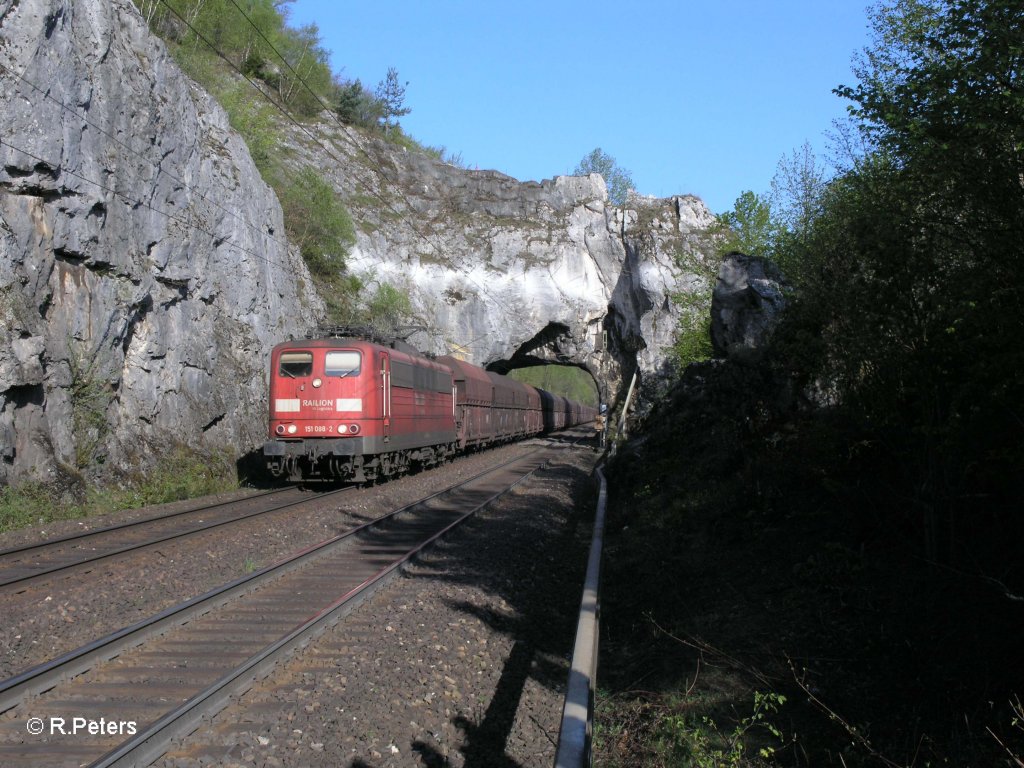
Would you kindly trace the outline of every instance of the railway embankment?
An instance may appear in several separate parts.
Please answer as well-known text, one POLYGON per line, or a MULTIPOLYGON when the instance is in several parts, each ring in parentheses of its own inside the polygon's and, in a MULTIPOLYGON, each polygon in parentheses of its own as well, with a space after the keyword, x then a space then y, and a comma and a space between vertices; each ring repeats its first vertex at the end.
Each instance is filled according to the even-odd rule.
POLYGON ((851 428, 833 410, 786 407, 786 392, 769 368, 718 361, 694 366, 608 467, 610 493, 602 603, 603 625, 598 710, 598 764, 667 766, 685 764, 822 766, 1019 765, 1024 749, 1020 698, 1024 683, 1019 647, 1022 625, 1020 531, 1008 517, 997 526, 979 516, 956 532, 958 544, 982 559, 940 563, 930 556, 919 516, 900 492, 903 469, 867 444, 850 447, 851 428))

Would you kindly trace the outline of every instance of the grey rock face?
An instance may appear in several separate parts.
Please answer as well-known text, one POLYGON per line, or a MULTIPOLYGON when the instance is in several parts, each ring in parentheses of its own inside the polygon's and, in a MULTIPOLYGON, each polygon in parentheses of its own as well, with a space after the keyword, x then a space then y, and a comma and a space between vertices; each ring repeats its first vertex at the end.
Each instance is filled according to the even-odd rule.
POLYGON ((712 298, 711 310, 712 314, 711 337, 716 355, 740 361, 754 361, 760 357, 785 305, 782 277, 772 265, 761 258, 734 252, 726 256, 721 265, 712 298))
POLYGON ((126 469, 178 442, 206 448, 258 445, 265 420, 265 359, 271 344, 298 328, 294 308, 318 304, 298 289, 306 270, 284 240, 281 210, 219 106, 183 76, 128 0, 0 0, 0 49, 4 53, 0 105, 5 124, 0 162, 0 483, 29 478, 48 480, 97 453, 108 467, 126 469))
MULTIPOLYGON (((286 243, 280 207, 218 105, 181 73, 129 0, 0 0, 0 111, 6 123, 0 146, 0 483, 32 478, 48 480, 90 463, 127 471, 177 443, 244 452, 260 444, 266 424, 266 360, 273 343, 316 327, 325 312, 297 250, 286 243)), ((697 198, 631 199, 625 209, 611 207, 600 175, 523 183, 497 172, 460 169, 324 120, 312 129, 330 152, 298 133, 288 142, 294 162, 321 169, 343 197, 357 224, 357 244, 348 263, 353 271, 409 291, 419 328, 408 341, 426 352, 452 353, 497 370, 534 362, 559 362, 589 369, 609 400, 619 394, 635 370, 652 379, 663 374, 681 304, 676 297, 707 285, 710 213, 697 198)))
POLYGON ((455 355, 499 371, 531 363, 556 362, 580 366, 592 372, 605 398, 614 398, 633 369, 652 376, 662 374, 681 307, 673 295, 702 288, 712 266, 694 271, 692 264, 711 264, 708 230, 716 221, 700 200, 689 196, 666 199, 632 198, 624 211, 609 205, 604 180, 597 174, 586 177, 559 177, 541 182, 521 182, 494 171, 467 171, 368 137, 325 119, 314 129, 320 139, 344 163, 328 162, 322 150, 296 134, 290 146, 298 162, 323 168, 358 222, 357 245, 348 262, 352 270, 401 288, 410 295, 421 328, 409 341, 423 351, 455 355))

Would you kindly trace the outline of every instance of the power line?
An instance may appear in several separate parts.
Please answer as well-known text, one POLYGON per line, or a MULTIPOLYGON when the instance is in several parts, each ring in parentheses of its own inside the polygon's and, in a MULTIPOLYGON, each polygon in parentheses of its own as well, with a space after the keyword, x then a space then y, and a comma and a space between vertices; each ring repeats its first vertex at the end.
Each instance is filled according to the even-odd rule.
POLYGON ((187 20, 166 0, 160 0, 170 11, 216 54, 265 98, 269 101, 292 123, 324 150, 337 164, 343 163, 335 154, 304 126, 289 113, 287 109, 260 87, 206 37, 187 20))
POLYGON ((290 269, 290 266, 265 257, 234 242, 218 235, 206 229, 195 222, 183 219, 176 215, 156 207, 145 201, 128 195, 100 182, 64 167, 59 163, 53 163, 29 151, 12 144, 7 139, 0 139, 0 146, 6 146, 34 160, 46 168, 62 172, 98 187, 121 199, 132 206, 141 206, 178 223, 207 235, 213 240, 215 247, 221 244, 226 244, 265 263, 285 269, 290 269))
POLYGON ((0 62, 0 69, 16 77, 42 96, 83 121, 117 144, 149 164, 160 174, 164 175, 181 185, 185 189, 229 215, 244 225, 287 250, 288 243, 273 237, 270 233, 244 219, 236 213, 194 188, 178 176, 164 168, 159 164, 144 155, 87 117, 50 94, 22 75, 0 62))
POLYGON ((321 106, 333 116, 333 111, 324 103, 320 97, 306 82, 299 73, 286 58, 264 34, 257 24, 251 19, 235 0, 229 0, 232 4, 266 44, 273 50, 289 70, 294 74, 296 78, 321 106))
MULTIPOLYGON (((97 187, 135 206, 142 206, 166 218, 210 237, 216 246, 225 243, 265 263, 289 270, 289 265, 268 258, 228 239, 219 236, 197 223, 192 215, 187 219, 166 211, 60 165, 52 163, 7 141, 0 141, 4 145, 48 167, 65 173, 97 187)), ((22 81, 33 90, 97 130, 109 139, 146 162, 196 196, 204 200, 281 247, 288 249, 288 243, 277 239, 192 187, 176 175, 160 166, 85 116, 42 89, 23 75, 0 63, 0 68, 22 81)), ((283 105, 279 103, 242 72, 233 62, 165 0, 160 1, 201 40, 264 97, 274 105, 284 116, 318 145, 339 165, 344 164, 330 149, 292 116, 283 105)), ((232 3, 295 75, 300 82, 339 124, 343 125, 302 77, 264 35, 236 2, 232 3)), ((402 216, 388 201, 373 189, 373 185, 353 173, 354 177, 388 209, 397 215, 402 216)), ((498 299, 462 268, 452 263, 458 271, 496 304, 501 305, 498 299)), ((407 221, 408 226, 422 240, 441 251, 440 245, 423 233, 412 223, 407 221)), ((400 187, 394 186, 398 194, 410 211, 412 206, 400 187)), ((356 149, 372 162, 370 155, 357 144, 356 149)))

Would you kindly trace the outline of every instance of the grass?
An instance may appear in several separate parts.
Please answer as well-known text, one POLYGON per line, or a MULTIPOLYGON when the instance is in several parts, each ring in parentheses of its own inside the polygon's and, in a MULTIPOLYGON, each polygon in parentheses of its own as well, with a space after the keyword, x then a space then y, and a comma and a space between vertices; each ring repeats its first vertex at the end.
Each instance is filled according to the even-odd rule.
POLYGON ((199 455, 184 448, 175 448, 152 470, 138 474, 119 483, 100 486, 87 486, 74 492, 54 486, 30 483, 0 488, 0 533, 62 520, 79 519, 121 510, 165 503, 238 489, 238 483, 233 461, 227 454, 199 455))

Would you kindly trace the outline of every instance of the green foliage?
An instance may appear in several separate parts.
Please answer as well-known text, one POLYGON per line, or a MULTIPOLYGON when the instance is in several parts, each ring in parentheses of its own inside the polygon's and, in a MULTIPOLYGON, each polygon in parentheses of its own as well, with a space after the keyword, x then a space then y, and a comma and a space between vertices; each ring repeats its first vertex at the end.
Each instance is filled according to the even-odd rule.
POLYGON ((0 486, 0 533, 55 519, 61 519, 54 516, 56 500, 51 487, 35 483, 26 483, 16 487, 8 486, 0 486))
MULTIPOLYGON (((693 768, 741 768, 749 765, 747 741, 755 730, 765 731, 777 743, 783 743, 783 733, 769 719, 786 701, 786 697, 776 693, 763 693, 754 691, 754 709, 751 714, 740 719, 730 731, 723 731, 710 715, 692 716, 681 706, 661 720, 656 750, 667 764, 689 766, 693 768)), ((758 747, 759 758, 770 759, 777 749, 771 743, 758 747)))
POLYGON ((696 282, 688 290, 675 292, 669 296, 673 304, 681 309, 670 354, 678 371, 690 364, 709 359, 713 354, 710 331, 711 323, 710 306, 718 269, 708 265, 698 256, 687 251, 677 251, 674 260, 677 266, 687 274, 696 277, 696 282))
POLYGON ((392 331, 396 329, 412 315, 412 307, 409 295, 388 284, 380 283, 368 304, 366 311, 370 325, 376 328, 392 331))
POLYGON ((383 118, 383 107, 376 97, 363 86, 357 79, 344 85, 340 88, 334 111, 344 123, 358 125, 366 128, 377 127, 383 118))
POLYGON ((781 339, 816 338, 818 356, 800 361, 808 378, 829 382, 845 409, 906 473, 911 509, 922 514, 928 557, 946 561, 957 556, 960 517, 987 497, 986 514, 1015 496, 1010 480, 1024 466, 1024 421, 1017 415, 1024 392, 1024 346, 1010 342, 1023 336, 1021 242, 1024 238, 1024 90, 1020 82, 1024 53, 1020 43, 1020 12, 1009 4, 987 0, 901 0, 880 5, 874 14, 875 44, 858 63, 859 85, 837 89, 854 103, 851 110, 869 144, 869 154, 851 159, 850 167, 824 190, 811 217, 782 244, 783 268, 797 286, 797 300, 781 339))
POLYGON ((365 287, 365 281, 358 276, 349 273, 338 272, 319 276, 316 280, 320 295, 326 306, 326 320, 329 325, 366 325, 365 313, 361 311, 359 298, 365 287))
POLYGON ((305 167, 299 172, 278 192, 285 215, 286 229, 291 240, 299 246, 301 254, 326 305, 328 322, 335 324, 368 323, 367 313, 360 310, 364 281, 346 271, 345 259, 355 241, 355 228, 347 210, 330 184, 316 169, 305 167))
POLYGON ((314 277, 321 278, 337 274, 343 270, 347 253, 355 241, 355 230, 350 216, 331 185, 316 169, 307 166, 294 176, 280 196, 286 219, 286 226, 290 237, 299 247, 306 263, 314 277))
POLYGON ((683 293, 677 293, 672 296, 672 301, 685 307, 676 328, 671 354, 676 366, 680 369, 692 363, 710 359, 713 354, 710 331, 711 322, 710 309, 710 291, 705 294, 694 295, 683 293))
POLYGON ((217 92, 229 73, 216 71, 207 64, 196 67, 192 63, 218 56, 210 45, 247 76, 261 80, 277 101, 298 117, 312 117, 323 109, 323 103, 335 102, 339 86, 329 68, 328 53, 320 44, 318 28, 313 24, 295 29, 286 25, 280 2, 273 0, 168 0, 134 0, 154 31, 170 41, 180 64, 213 92, 217 92))
POLYGON ((200 452, 188 446, 178 445, 167 452, 153 468, 127 480, 121 488, 91 488, 87 495, 87 508, 97 511, 155 505, 231 490, 237 488, 237 477, 234 462, 234 454, 230 451, 200 452))
POLYGON ((452 166, 463 169, 469 169, 469 165, 459 152, 453 153, 448 151, 446 147, 443 146, 439 147, 425 147, 425 152, 438 160, 452 166))
POLYGON ((276 121, 274 108, 264 101, 254 97, 249 86, 245 84, 239 84, 219 94, 220 103, 228 114, 232 127, 240 133, 244 139, 254 162, 265 180, 273 180, 280 136, 276 121))
POLYGON ((720 215, 719 221, 726 232, 721 249, 723 253, 734 251, 767 258, 771 256, 781 227, 774 219, 770 202, 747 189, 736 199, 733 210, 720 215))
POLYGON ((608 190, 609 200, 616 205, 624 205, 629 191, 636 189, 632 177, 631 172, 618 166, 614 158, 606 153, 600 148, 595 148, 592 152, 585 156, 573 171, 574 175, 581 176, 593 173, 601 174, 605 180, 608 190))
POLYGON ((509 373, 510 378, 545 390, 553 394, 563 396, 575 401, 595 406, 598 406, 598 393, 592 377, 585 370, 572 366, 550 365, 542 365, 516 369, 509 373))
POLYGON ((769 218, 774 220, 770 226, 777 236, 778 230, 784 230, 791 236, 801 237, 820 212, 820 207, 826 184, 826 173, 807 142, 780 160, 771 183, 771 200, 769 218))
POLYGON ((69 342, 70 353, 68 362, 71 370, 71 385, 69 389, 72 411, 72 420, 75 438, 75 463, 79 469, 103 462, 102 447, 109 432, 106 413, 113 397, 110 387, 100 373, 97 356, 74 342, 69 342))
POLYGON ((120 483, 103 486, 89 486, 77 500, 68 495, 61 495, 56 486, 31 483, 0 488, 0 533, 32 525, 99 515, 118 510, 165 503, 236 489, 238 485, 232 456, 226 452, 200 453, 183 446, 177 446, 166 454, 154 467, 133 477, 123 478, 120 483))
POLYGON ((628 752, 629 757, 624 765, 678 766, 686 768, 743 768, 754 765, 764 765, 774 757, 778 747, 787 742, 782 731, 771 721, 787 700, 783 694, 754 691, 754 711, 734 722, 731 728, 722 728, 717 717, 723 711, 715 697, 703 695, 667 695, 641 706, 638 712, 634 702, 625 709, 620 706, 618 717, 625 726, 608 722, 607 704, 602 701, 596 727, 597 750, 603 766, 615 752, 628 752), (612 741, 616 742, 617 749, 612 748, 612 741))
POLYGON ((134 0, 153 30, 164 38, 181 67, 216 96, 227 112, 232 125, 243 137, 265 181, 273 187, 284 209, 286 233, 299 247, 327 307, 328 320, 337 323, 394 323, 412 313, 407 298, 385 286, 368 299, 363 298, 364 280, 345 272, 345 257, 355 241, 355 225, 328 181, 317 170, 308 167, 294 173, 282 157, 281 126, 286 119, 302 120, 318 116, 324 108, 333 109, 342 122, 378 131, 386 128, 388 140, 414 151, 427 151, 404 133, 395 119, 410 112, 404 105, 405 89, 393 67, 381 83, 379 99, 357 80, 346 82, 332 76, 316 25, 289 28, 281 0, 134 0), (259 86, 240 81, 236 69, 259 86), (286 109, 288 117, 281 115, 276 104, 286 109))
POLYGON ((376 100, 380 108, 380 116, 385 133, 388 134, 397 123, 397 118, 407 115, 411 110, 404 106, 407 82, 403 84, 399 79, 396 68, 390 67, 387 72, 385 79, 379 83, 375 92, 376 100))
POLYGON ((706 317, 688 313, 681 318, 677 330, 671 353, 678 367, 683 367, 692 363, 710 359, 714 353, 710 337, 710 319, 706 317))

